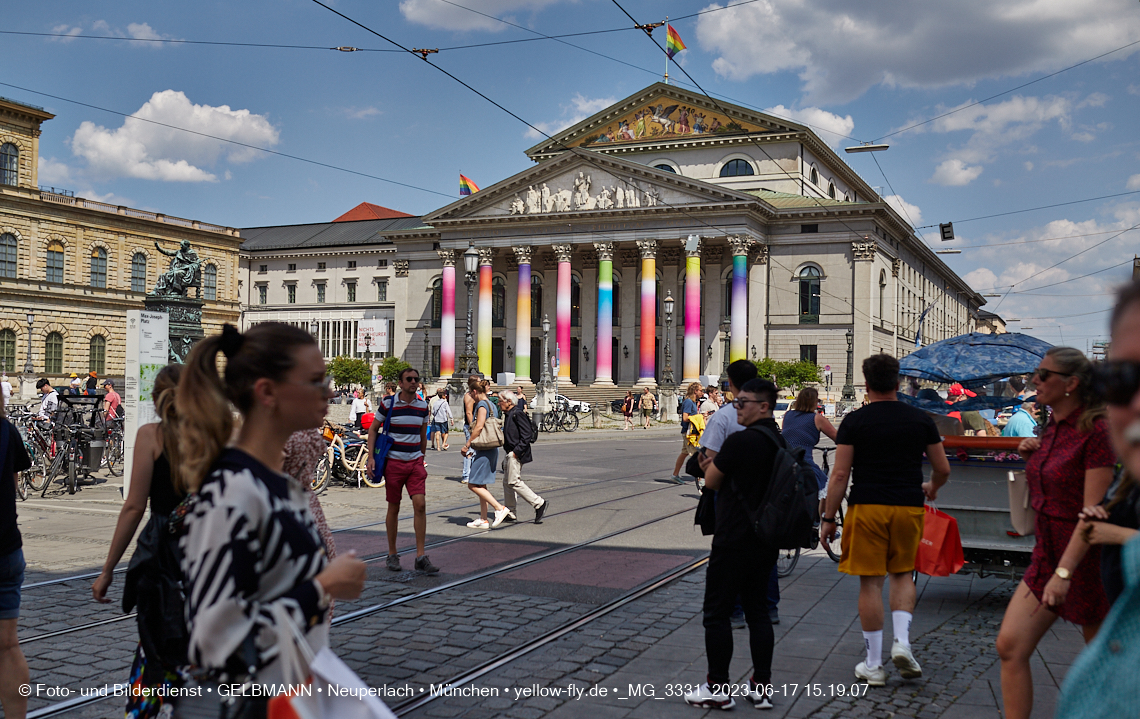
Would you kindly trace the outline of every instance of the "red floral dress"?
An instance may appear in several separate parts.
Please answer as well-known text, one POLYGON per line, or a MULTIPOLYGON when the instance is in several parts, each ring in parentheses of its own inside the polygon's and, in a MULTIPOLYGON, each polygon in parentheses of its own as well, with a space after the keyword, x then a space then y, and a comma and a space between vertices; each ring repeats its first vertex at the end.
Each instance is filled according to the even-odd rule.
POLYGON ((336 556, 335 545, 320 503, 316 495, 308 490, 315 472, 316 464, 327 449, 327 445, 318 429, 296 431, 291 435, 285 446, 283 468, 284 472, 301 483, 306 490, 310 506, 319 534, 325 545, 327 555, 330 560, 336 556))
MULTIPOLYGON (((1030 456, 1026 470, 1031 505, 1037 513, 1035 528, 1036 542, 1029 567, 1022 578, 1040 602, 1046 585, 1053 575, 1077 525, 1079 514, 1084 504, 1085 474, 1087 470, 1114 466, 1116 461, 1104 418, 1097 419, 1089 432, 1080 432, 1076 426, 1084 408, 1079 408, 1060 421, 1051 418, 1041 436, 1041 448, 1030 456)), ((1100 577, 1100 548, 1091 547, 1073 574, 1065 603, 1056 610, 1061 618, 1079 625, 1094 624, 1103 620, 1110 608, 1100 577)))

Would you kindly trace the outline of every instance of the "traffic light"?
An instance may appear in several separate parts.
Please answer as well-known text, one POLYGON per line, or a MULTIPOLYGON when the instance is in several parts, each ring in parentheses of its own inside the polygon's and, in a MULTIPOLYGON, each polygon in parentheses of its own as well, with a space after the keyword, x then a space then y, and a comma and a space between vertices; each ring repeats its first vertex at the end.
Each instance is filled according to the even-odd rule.
POLYGON ((943 223, 939 225, 942 241, 950 241, 955 239, 952 221, 948 223, 943 223))

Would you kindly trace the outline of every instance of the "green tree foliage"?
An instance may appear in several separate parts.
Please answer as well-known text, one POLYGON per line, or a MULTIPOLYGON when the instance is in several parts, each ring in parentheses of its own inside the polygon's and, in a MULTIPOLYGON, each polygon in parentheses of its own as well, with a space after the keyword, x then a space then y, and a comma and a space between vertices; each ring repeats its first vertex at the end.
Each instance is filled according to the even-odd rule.
POLYGON ((774 360, 770 358, 764 358, 755 362, 760 377, 769 380, 773 379, 779 388, 798 390, 808 383, 817 383, 822 381, 822 372, 815 364, 808 361, 785 362, 774 360))
POLYGON ((342 387, 354 384, 368 386, 372 380, 369 367, 365 360, 342 355, 333 359, 329 365, 328 371, 332 376, 336 385, 342 387))
POLYGON ((382 381, 396 381, 401 371, 412 366, 395 356, 388 356, 379 364, 378 373, 382 381))

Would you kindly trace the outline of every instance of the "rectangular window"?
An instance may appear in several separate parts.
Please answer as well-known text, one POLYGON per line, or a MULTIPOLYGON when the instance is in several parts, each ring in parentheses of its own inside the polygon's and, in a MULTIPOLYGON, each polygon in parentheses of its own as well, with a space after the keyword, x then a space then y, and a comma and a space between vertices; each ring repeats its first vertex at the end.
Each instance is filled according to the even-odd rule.
POLYGON ((818 364, 817 359, 817 345, 800 345, 800 361, 805 361, 810 362, 813 364, 818 364))
POLYGON ((260 266, 259 264, 259 269, 258 273, 261 274, 266 274, 267 272, 268 266, 265 264, 261 264, 260 266))
POLYGON ((323 283, 319 283, 316 285, 317 295, 317 303, 324 303, 326 300, 326 285, 323 283))
POLYGON ((355 282, 346 282, 347 296, 347 302, 356 302, 356 290, 357 286, 355 282))
POLYGON ((146 292, 146 256, 140 253, 136 253, 132 256, 131 273, 131 292, 146 292))
POLYGON ((320 271, 324 271, 326 268, 326 263, 324 262, 318 262, 317 265, 317 270, 320 271))
POLYGON ((377 283, 377 300, 380 302, 387 302, 387 294, 388 284, 387 280, 379 280, 377 283))
POLYGON ((47 253, 46 276, 46 282, 63 283, 64 255, 62 249, 55 250, 49 249, 47 253))
POLYGON ((95 288, 106 288, 107 284, 107 256, 106 251, 101 248, 96 248, 91 255, 90 272, 90 285, 95 288))
POLYGON ((287 285, 287 302, 291 304, 296 303, 296 285, 292 284, 287 285))
POLYGON ((296 270, 296 264, 294 263, 289 263, 287 266, 287 271, 290 272, 295 272, 296 270))
POLYGON ((5 234, 0 237, 0 278, 15 278, 17 265, 17 242, 15 236, 11 234, 5 234))
POLYGON ((62 335, 56 332, 52 332, 47 335, 45 342, 45 372, 49 374, 61 374, 63 365, 63 340, 62 335))
POLYGON ((347 268, 350 269, 356 269, 358 263, 354 260, 349 260, 347 263, 347 268))
POLYGON ((818 224, 801 224, 801 234, 818 233, 818 224))
POLYGON ((378 262, 378 268, 385 268, 389 265, 387 259, 379 259, 378 262))
POLYGON ((258 293, 258 304, 264 305, 267 304, 267 285, 260 285, 257 287, 258 293))

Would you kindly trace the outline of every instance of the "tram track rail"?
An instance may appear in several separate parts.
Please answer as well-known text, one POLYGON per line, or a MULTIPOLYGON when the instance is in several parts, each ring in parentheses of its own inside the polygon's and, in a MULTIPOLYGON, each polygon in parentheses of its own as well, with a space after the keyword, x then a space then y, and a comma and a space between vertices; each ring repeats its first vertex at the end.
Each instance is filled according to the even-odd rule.
MULTIPOLYGON (((334 618, 331 623, 333 627, 361 620, 385 610, 503 574, 587 547, 693 511, 693 505, 643 521, 631 526, 572 544, 546 551, 388 601, 359 609, 334 618)), ((709 560, 706 556, 693 560, 661 577, 642 584, 582 616, 569 620, 558 627, 518 647, 513 648, 444 683, 456 684, 476 678, 543 646, 703 566, 709 560)), ((86 694, 27 712, 27 719, 44 719, 64 714, 122 694, 115 691, 127 686, 124 682, 86 690, 86 694)), ((428 697, 418 698, 397 706, 396 715, 402 716, 431 701, 428 697)))

